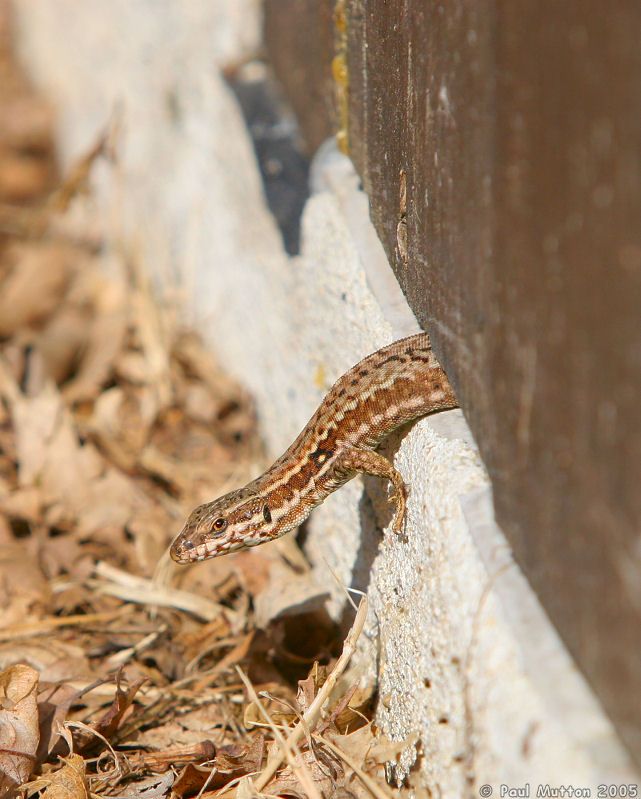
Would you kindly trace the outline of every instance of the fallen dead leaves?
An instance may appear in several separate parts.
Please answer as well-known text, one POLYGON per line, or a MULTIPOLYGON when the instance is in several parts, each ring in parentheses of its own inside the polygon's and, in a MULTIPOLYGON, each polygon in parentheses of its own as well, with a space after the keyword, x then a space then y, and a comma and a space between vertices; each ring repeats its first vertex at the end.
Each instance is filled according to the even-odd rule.
POLYGON ((38 672, 29 666, 18 663, 0 673, 0 765, 0 794, 8 793, 27 780, 33 769, 39 742, 39 729, 37 703, 38 672))
POLYGON ((108 796, 147 799, 231 796, 333 797, 390 796, 381 767, 403 747, 375 741, 371 725, 371 691, 346 672, 366 614, 363 603, 345 643, 325 610, 326 591, 313 583, 306 561, 293 539, 180 570, 167 560, 166 548, 192 506, 248 479, 261 466, 251 405, 240 389, 220 373, 197 336, 176 322, 176 311, 154 296, 136 259, 102 239, 97 220, 77 212, 95 160, 114 156, 112 132, 102 135, 61 185, 53 185, 48 111, 15 74, 7 56, 6 7, 0 2, 0 92, 10 93, 0 114, 0 605, 0 797, 16 794, 62 799, 108 796), (31 168, 23 169, 24 147, 30 148, 31 168), (20 126, 11 120, 18 107, 24 115, 20 126))

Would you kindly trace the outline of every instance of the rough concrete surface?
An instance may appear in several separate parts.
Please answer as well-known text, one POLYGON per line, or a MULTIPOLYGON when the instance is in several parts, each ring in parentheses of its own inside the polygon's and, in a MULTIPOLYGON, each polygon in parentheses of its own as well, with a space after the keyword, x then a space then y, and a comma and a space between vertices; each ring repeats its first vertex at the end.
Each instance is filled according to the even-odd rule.
MULTIPOLYGON (((248 0, 178 3, 21 0, 17 4, 21 52, 31 73, 58 109, 61 154, 66 163, 87 149, 116 106, 123 118, 118 167, 100 169, 95 189, 110 236, 132 248, 152 271, 161 291, 176 292, 226 368, 255 394, 268 450, 278 456, 302 427, 332 382, 359 358, 416 328, 369 221, 367 203, 349 162, 329 144, 319 151, 312 169, 312 193, 302 216, 300 256, 289 258, 265 204, 253 151, 241 114, 219 70, 250 57, 259 46, 259 3, 248 0)), ((339 618, 347 609, 342 584, 369 592, 371 608, 362 655, 364 670, 379 679, 378 725, 392 738, 408 742, 395 776, 415 767, 434 796, 477 795, 481 784, 520 786, 531 784, 594 786, 599 782, 635 782, 635 777, 610 726, 509 555, 509 550, 493 519, 488 480, 460 410, 422 421, 392 439, 386 448, 411 487, 407 538, 395 538, 386 528, 391 517, 384 486, 372 479, 352 481, 317 510, 310 521, 307 548, 318 582, 332 592, 331 612, 339 618)))

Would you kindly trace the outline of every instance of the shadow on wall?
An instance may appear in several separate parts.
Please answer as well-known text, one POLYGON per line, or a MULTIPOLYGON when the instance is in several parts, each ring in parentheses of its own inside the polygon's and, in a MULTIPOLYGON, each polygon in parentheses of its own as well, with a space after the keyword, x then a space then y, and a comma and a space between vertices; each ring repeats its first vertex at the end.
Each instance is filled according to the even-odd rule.
POLYGON ((243 113, 248 130, 251 136, 264 187, 266 200, 280 230, 286 252, 291 256, 300 252, 300 221, 304 205, 309 193, 309 159, 304 154, 296 120, 281 96, 278 87, 267 66, 261 62, 254 61, 226 75, 227 82, 234 93, 243 113))

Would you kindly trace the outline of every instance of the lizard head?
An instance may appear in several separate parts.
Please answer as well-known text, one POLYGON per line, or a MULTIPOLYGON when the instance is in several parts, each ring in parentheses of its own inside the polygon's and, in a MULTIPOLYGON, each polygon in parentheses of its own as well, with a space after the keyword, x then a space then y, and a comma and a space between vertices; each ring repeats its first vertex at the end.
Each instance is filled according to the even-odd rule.
POLYGON ((173 560, 181 564, 208 559, 262 543, 273 538, 275 525, 272 521, 270 509, 261 496, 257 494, 250 484, 242 489, 231 492, 213 501, 196 507, 189 516, 182 530, 171 544, 170 553, 173 560))

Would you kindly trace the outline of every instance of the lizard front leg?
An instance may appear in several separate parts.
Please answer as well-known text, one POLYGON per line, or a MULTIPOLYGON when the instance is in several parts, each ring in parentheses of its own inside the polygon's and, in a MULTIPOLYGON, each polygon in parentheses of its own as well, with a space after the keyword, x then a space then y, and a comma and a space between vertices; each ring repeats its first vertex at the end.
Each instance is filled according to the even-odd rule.
POLYGON ((397 504, 392 527, 398 535, 403 531, 406 513, 406 502, 408 494, 408 490, 401 475, 385 457, 370 449, 354 447, 346 447, 335 462, 336 471, 344 473, 364 473, 389 480, 394 488, 394 492, 388 500, 397 504))

